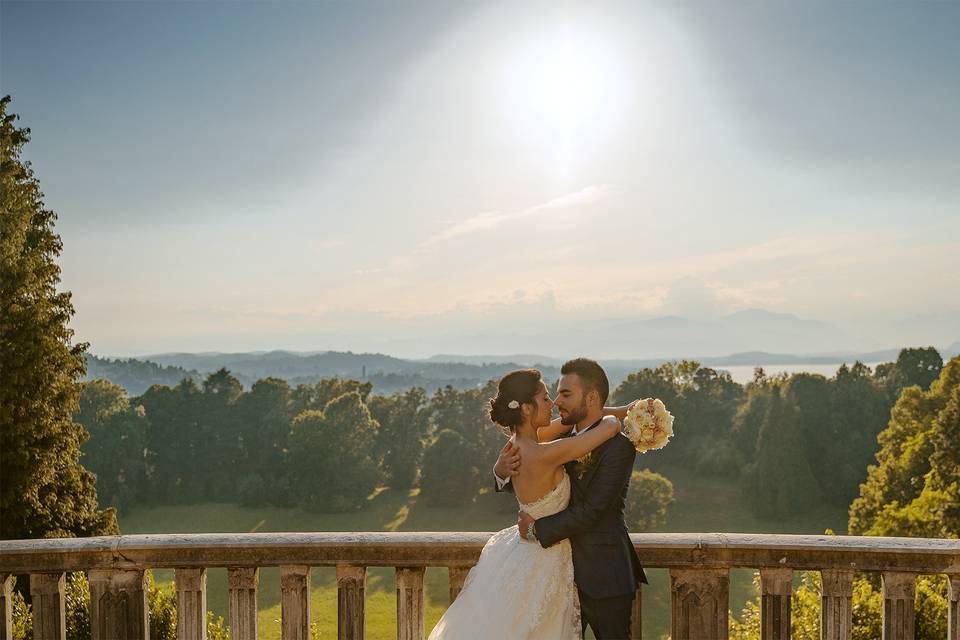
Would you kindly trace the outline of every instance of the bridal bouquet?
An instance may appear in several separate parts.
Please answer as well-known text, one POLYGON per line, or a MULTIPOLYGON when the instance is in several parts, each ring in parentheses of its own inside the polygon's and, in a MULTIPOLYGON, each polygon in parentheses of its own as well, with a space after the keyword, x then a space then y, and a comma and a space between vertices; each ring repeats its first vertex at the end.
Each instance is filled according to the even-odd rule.
POLYGON ((652 398, 638 401, 628 410, 624 423, 623 432, 634 445, 638 452, 644 453, 649 450, 661 449, 666 445, 673 432, 672 424, 674 419, 661 400, 652 398))

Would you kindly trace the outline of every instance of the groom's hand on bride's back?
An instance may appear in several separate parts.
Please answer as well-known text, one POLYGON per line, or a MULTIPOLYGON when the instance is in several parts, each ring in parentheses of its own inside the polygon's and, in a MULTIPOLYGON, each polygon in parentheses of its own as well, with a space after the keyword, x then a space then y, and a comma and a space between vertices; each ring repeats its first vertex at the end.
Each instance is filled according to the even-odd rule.
POLYGON ((494 468, 494 471, 497 476, 503 479, 517 475, 521 464, 520 449, 513 441, 508 441, 501 451, 494 468))

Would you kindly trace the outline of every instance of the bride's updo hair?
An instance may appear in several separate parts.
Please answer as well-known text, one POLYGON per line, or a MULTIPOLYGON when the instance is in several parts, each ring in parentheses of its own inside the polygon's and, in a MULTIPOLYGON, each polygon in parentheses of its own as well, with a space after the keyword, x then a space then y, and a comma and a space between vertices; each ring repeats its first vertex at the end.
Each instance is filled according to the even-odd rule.
POLYGON ((520 369, 507 374, 499 381, 497 395, 489 400, 488 414, 491 420, 502 427, 507 432, 511 432, 523 422, 521 404, 532 404, 534 397, 541 389, 541 372, 536 369, 520 369), (516 401, 515 407, 511 408, 510 403, 516 401))

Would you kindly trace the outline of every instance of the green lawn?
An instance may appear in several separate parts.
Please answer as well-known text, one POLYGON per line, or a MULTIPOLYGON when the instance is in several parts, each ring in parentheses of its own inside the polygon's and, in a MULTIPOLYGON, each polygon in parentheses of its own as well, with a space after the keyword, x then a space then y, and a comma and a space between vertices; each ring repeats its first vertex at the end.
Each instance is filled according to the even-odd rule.
MULTIPOLYGON (((429 508, 421 505, 415 492, 408 494, 385 489, 372 496, 366 509, 348 514, 318 514, 295 509, 242 507, 232 504, 209 503, 185 506, 169 506, 136 510, 120 517, 123 534, 149 533, 325 531, 495 531, 515 523, 510 496, 483 494, 475 503, 452 509, 429 508)), ((846 531, 846 513, 842 510, 824 508, 807 517, 774 521, 758 519, 746 507, 733 480, 696 477, 680 467, 661 471, 674 483, 676 501, 672 507, 663 531, 686 532, 822 533, 828 527, 839 533, 846 531)), ((393 568, 370 568, 366 596, 367 637, 371 640, 395 638, 395 585, 393 568)), ((313 570, 311 603, 315 638, 336 638, 337 601, 334 568, 318 567, 313 570)), ((647 570, 650 584, 644 591, 644 637, 658 638, 669 630, 669 574, 664 570, 647 570)), ((260 637, 269 640, 280 639, 279 568, 267 567, 260 570, 260 637)), ((428 569, 426 576, 427 629, 431 629, 448 603, 446 569, 428 569)), ((208 608, 226 619, 228 606, 226 568, 208 569, 208 608)), ((738 614, 745 600, 754 596, 750 570, 734 570, 731 575, 731 610, 738 614)), ((172 570, 155 571, 158 582, 173 581, 172 570)))

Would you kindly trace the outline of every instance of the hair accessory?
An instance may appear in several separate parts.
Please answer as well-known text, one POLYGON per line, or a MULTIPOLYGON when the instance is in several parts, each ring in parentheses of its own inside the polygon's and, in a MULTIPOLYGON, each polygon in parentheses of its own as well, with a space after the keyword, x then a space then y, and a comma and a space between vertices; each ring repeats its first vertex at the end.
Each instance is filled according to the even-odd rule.
POLYGON ((519 408, 520 404, 517 400, 513 400, 509 402, 507 406, 511 409, 515 409, 519 408))

